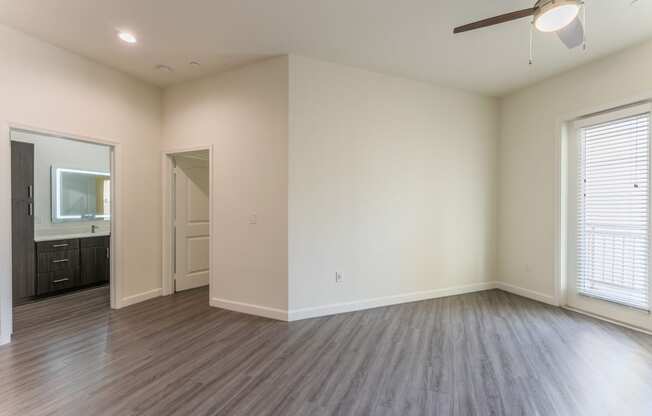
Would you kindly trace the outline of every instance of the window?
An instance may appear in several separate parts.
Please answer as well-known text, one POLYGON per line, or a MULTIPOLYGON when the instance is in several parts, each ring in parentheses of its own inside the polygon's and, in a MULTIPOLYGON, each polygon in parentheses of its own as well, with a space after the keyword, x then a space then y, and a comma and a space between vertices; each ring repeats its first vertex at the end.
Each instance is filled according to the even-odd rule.
POLYGON ((601 299, 644 310, 649 310, 649 280, 648 276, 649 220, 650 112, 646 112, 589 125, 583 124, 577 131, 578 136, 577 230, 576 258, 577 262, 577 294, 601 299))

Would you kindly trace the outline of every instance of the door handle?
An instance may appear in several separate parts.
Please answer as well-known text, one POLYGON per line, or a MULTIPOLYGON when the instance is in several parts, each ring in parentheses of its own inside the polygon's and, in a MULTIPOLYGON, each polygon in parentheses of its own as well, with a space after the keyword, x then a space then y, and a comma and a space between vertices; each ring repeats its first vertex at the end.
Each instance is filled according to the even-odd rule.
POLYGON ((52 260, 52 263, 58 263, 69 262, 69 259, 62 259, 58 260, 52 260))
POLYGON ((55 284, 64 282, 69 281, 69 278, 62 278, 64 279, 59 279, 51 282, 55 284))

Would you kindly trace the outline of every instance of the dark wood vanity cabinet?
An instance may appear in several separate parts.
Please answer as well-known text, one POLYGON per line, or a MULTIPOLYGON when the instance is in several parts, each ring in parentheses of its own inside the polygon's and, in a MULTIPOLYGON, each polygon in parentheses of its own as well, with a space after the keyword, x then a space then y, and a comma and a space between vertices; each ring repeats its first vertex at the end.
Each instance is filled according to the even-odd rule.
POLYGON ((36 264, 37 268, 36 295, 41 296, 57 293, 61 291, 79 288, 108 282, 110 274, 109 267, 109 257, 110 237, 106 236, 40 242, 36 242, 36 264))
POLYGON ((76 287, 79 283, 79 240, 75 239, 63 240, 41 242, 36 243, 36 264, 37 268, 36 295, 41 296, 76 287))
POLYGON ((109 281, 110 273, 110 243, 109 237, 93 237, 81 239, 81 264, 80 283, 83 285, 91 285, 109 281))

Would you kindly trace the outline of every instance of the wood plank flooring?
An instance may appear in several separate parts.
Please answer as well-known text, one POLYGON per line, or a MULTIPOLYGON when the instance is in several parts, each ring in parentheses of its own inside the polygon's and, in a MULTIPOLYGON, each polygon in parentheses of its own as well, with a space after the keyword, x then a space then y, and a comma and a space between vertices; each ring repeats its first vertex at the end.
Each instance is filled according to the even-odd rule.
POLYGON ((208 307, 208 291, 203 288, 141 303, 118 311, 109 311, 106 287, 17 308, 14 343, 0 348, 0 415, 286 415, 652 415, 652 337, 499 291, 489 291, 289 323, 279 322, 208 307))

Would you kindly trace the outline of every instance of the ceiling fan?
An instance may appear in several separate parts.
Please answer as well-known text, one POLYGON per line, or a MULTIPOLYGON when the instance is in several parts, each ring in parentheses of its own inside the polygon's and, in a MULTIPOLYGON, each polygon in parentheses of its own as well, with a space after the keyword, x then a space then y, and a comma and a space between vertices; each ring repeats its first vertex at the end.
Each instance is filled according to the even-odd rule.
POLYGON ((583 24, 579 17, 580 10, 584 7, 584 0, 537 0, 533 7, 496 16, 461 26, 454 28, 455 34, 503 23, 531 16, 533 16, 532 26, 543 33, 555 32, 563 43, 570 49, 574 48, 580 45, 584 44, 585 40, 583 24))

